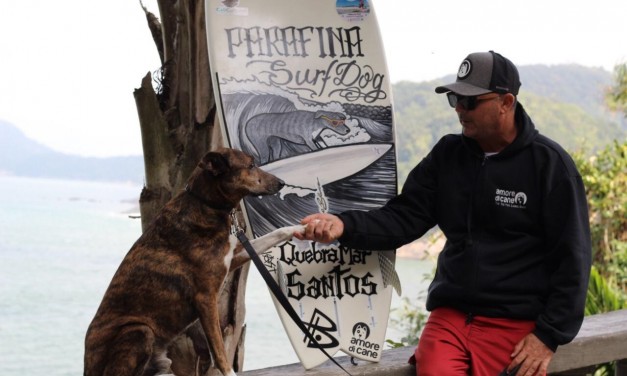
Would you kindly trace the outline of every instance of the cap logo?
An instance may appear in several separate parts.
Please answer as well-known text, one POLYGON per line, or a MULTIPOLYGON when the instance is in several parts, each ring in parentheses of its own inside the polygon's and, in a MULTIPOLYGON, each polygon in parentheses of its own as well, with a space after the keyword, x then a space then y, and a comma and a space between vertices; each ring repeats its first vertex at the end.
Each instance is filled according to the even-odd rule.
POLYGON ((458 79, 463 79, 469 75, 472 69, 472 65, 470 61, 468 60, 464 60, 461 64, 459 68, 458 73, 457 75, 458 79))

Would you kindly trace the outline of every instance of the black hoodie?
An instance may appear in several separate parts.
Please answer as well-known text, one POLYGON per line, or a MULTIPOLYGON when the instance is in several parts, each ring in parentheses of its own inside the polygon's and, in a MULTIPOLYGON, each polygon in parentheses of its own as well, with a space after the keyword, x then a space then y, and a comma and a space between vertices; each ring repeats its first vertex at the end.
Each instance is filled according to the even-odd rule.
POLYGON ((570 342, 576 335, 582 322, 591 261, 591 250, 587 203, 582 180, 571 158, 558 144, 538 133, 533 123, 519 102, 515 115, 518 132, 516 140, 498 154, 487 157, 475 141, 462 135, 448 135, 442 138, 432 150, 410 173, 400 194, 380 209, 369 211, 349 211, 339 214, 345 225, 344 234, 339 240, 343 246, 371 250, 394 249, 415 240, 437 224, 448 240, 438 258, 436 274, 429 288, 427 310, 447 306, 472 315, 518 319, 536 320, 535 335, 553 351, 560 345, 570 342))

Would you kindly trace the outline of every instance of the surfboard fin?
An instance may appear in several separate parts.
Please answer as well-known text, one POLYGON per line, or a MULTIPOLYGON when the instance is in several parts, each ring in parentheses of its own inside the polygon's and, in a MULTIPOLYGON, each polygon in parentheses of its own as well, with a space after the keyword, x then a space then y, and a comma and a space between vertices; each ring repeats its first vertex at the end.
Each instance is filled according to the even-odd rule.
POLYGON ((283 294, 287 296, 287 278, 283 269, 281 261, 277 261, 277 281, 280 288, 283 294))
POLYGON ((401 284, 399 277, 395 269, 394 261, 389 257, 394 255, 393 251, 379 251, 377 253, 380 266, 381 270, 384 287, 391 285, 400 297, 402 295, 402 291, 401 284))

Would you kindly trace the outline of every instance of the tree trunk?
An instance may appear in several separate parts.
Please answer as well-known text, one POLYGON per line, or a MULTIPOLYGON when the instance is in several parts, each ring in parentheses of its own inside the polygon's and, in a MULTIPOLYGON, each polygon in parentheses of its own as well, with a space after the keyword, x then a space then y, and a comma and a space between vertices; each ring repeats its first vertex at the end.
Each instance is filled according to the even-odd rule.
MULTIPOLYGON (((140 198, 140 211, 143 231, 147 227, 165 203, 183 188, 188 177, 204 154, 222 144, 212 87, 207 48, 204 11, 204 2, 200 0, 158 0, 161 22, 145 8, 148 24, 161 59, 162 66, 156 79, 149 72, 141 81, 141 86, 134 91, 142 137, 145 168, 145 183, 140 198)), ((221 323, 226 350, 235 371, 240 370, 243 362, 244 316, 245 283, 248 272, 247 267, 230 274, 221 296, 220 309, 221 323)), ((205 368, 210 366, 206 354, 196 354, 190 339, 200 331, 200 324, 193 328, 176 338, 169 350, 173 370, 178 376, 195 375, 198 367, 205 368)), ((210 368, 204 375, 220 375, 218 370, 210 368)))

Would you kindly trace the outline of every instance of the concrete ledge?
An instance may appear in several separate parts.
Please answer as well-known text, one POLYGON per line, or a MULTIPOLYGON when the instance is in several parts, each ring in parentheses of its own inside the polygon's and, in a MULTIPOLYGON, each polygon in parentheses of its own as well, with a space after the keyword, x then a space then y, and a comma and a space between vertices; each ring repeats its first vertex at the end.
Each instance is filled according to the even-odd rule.
MULTIPOLYGON (((627 309, 613 312, 586 317, 578 335, 572 343, 559 347, 549 367, 550 374, 581 369, 610 361, 627 359, 627 309)), ((415 367, 406 363, 414 350, 414 346, 395 349, 385 350, 379 363, 357 360, 358 366, 351 365, 349 356, 335 357, 341 365, 354 376, 415 376, 415 367)), ((346 374, 331 362, 327 362, 311 370, 305 370, 300 363, 244 372, 239 374, 246 376, 338 376, 346 374)))

